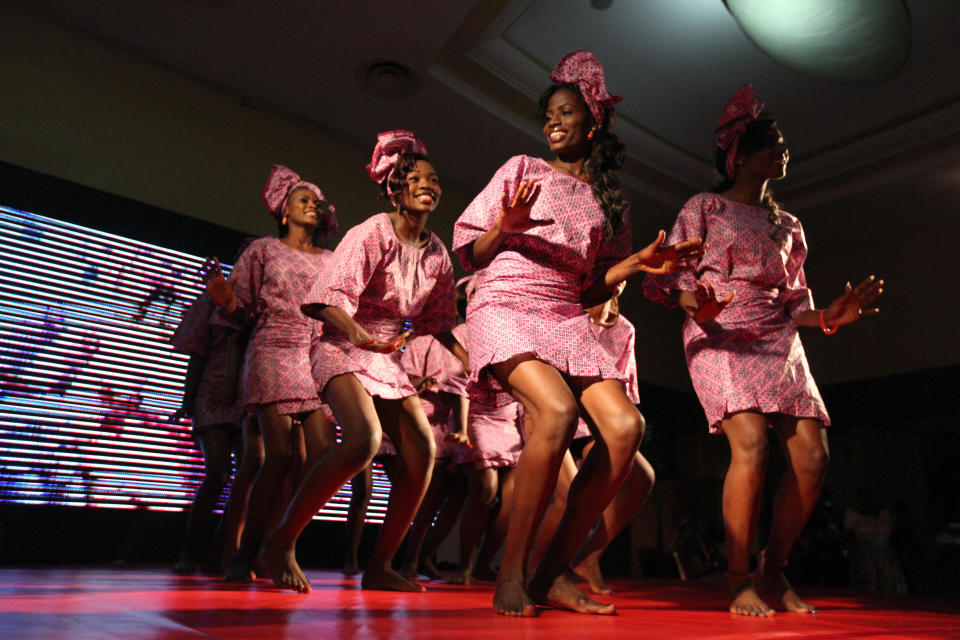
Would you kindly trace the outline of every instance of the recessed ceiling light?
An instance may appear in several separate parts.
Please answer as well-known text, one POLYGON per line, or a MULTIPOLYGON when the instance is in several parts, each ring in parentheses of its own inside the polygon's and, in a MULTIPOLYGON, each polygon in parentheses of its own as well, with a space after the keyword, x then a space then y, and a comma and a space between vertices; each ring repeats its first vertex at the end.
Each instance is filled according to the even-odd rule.
POLYGON ((359 66, 355 73, 357 80, 364 89, 375 96, 387 98, 402 98, 407 97, 415 93, 419 86, 419 81, 415 73, 404 64, 392 61, 377 61, 359 66))
POLYGON ((748 38, 770 57, 793 70, 812 77, 843 82, 879 82, 893 78, 905 64, 911 48, 911 28, 909 12, 903 0, 724 0, 729 11, 748 38))

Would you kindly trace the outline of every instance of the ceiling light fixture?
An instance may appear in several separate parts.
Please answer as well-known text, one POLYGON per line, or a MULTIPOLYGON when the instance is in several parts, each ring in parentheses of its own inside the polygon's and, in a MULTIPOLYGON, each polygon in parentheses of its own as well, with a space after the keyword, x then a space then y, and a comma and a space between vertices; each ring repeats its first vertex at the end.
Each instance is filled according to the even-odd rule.
POLYGON ((379 97, 396 99, 408 97, 416 92, 419 87, 419 80, 412 70, 400 63, 392 61, 377 61, 359 66, 354 74, 360 85, 368 92, 379 97))
POLYGON ((822 79, 843 82, 881 82, 895 77, 907 60, 911 45, 911 29, 909 12, 903 0, 723 0, 728 10, 748 38, 770 57, 798 73, 822 79))

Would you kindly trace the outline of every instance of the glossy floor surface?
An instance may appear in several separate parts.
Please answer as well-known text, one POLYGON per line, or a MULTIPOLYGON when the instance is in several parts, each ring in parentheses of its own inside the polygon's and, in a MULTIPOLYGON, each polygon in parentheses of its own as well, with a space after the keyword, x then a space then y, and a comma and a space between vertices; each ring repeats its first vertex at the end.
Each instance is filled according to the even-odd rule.
POLYGON ((279 590, 263 580, 249 586, 232 586, 210 577, 177 577, 160 568, 82 568, 0 569, 0 638, 84 639, 179 638, 307 638, 408 639, 467 638, 471 640, 537 638, 589 640, 707 638, 835 639, 960 638, 960 604, 953 599, 863 598, 847 592, 803 592, 821 611, 814 617, 780 614, 770 619, 743 619, 725 613, 725 589, 719 582, 648 580, 613 582, 618 615, 611 617, 588 616, 547 609, 536 619, 511 619, 494 614, 490 608, 492 585, 462 587, 431 583, 424 595, 361 591, 358 580, 327 571, 307 571, 315 589, 307 596, 279 590))

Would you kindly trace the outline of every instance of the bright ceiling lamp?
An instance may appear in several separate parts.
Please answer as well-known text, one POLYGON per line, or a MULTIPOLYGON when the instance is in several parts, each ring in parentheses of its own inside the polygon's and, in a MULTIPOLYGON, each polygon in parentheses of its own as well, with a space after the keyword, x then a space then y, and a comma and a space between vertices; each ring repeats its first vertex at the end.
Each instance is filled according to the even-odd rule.
POLYGON ((811 77, 844 82, 877 82, 892 79, 903 66, 909 54, 911 43, 910 16, 903 0, 724 0, 729 11, 748 38, 770 57, 791 69, 811 77))

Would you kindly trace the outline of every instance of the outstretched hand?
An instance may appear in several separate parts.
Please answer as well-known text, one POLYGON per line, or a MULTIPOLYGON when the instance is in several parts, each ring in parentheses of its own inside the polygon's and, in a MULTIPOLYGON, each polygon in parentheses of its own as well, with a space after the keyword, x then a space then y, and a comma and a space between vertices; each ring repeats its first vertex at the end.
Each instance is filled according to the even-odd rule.
POLYGON ((879 313, 879 308, 871 306, 883 292, 884 280, 878 280, 872 275, 853 288, 850 282, 846 283, 844 295, 831 302, 823 313, 823 321, 831 328, 853 323, 862 317, 879 313))
POLYGON ((201 281, 205 283, 206 291, 212 300, 219 306, 229 310, 236 305, 235 294, 235 283, 226 279, 223 273, 222 267, 216 257, 207 258, 201 267, 199 272, 201 281))
POLYGON ((522 233, 539 226, 545 226, 554 224, 553 219, 543 220, 530 220, 530 213, 541 192, 541 183, 531 178, 520 183, 512 199, 509 196, 509 184, 505 182, 501 200, 502 211, 494 225, 502 232, 509 234, 522 233))
POLYGON ((690 270, 695 266, 694 262, 702 256, 707 245, 700 239, 688 240, 673 245, 663 246, 666 235, 665 231, 661 230, 653 242, 614 266, 608 272, 607 280, 608 284, 621 281, 640 272, 659 274, 671 273, 675 271, 690 270))
POLYGON ((406 330, 393 340, 384 342, 374 338, 361 329, 357 334, 351 336, 351 342, 358 348, 379 353, 388 354, 403 349, 413 330, 406 330))
POLYGON ((680 305, 693 320, 700 324, 714 320, 733 299, 735 295, 735 290, 731 290, 722 298, 718 298, 715 290, 712 284, 702 282, 698 280, 694 291, 684 291, 680 297, 680 305))

